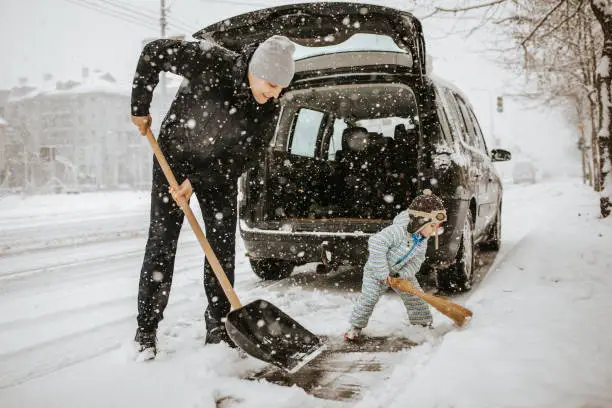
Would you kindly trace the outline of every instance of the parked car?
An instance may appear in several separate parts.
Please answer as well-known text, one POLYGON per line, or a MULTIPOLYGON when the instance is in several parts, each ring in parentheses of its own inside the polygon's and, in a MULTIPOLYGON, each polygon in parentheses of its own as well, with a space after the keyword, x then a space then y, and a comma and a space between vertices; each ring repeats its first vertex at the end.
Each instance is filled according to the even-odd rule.
POLYGON ((518 184, 527 183, 534 184, 536 181, 536 170, 534 165, 529 161, 519 161, 514 165, 512 175, 514 184, 518 184))
POLYGON ((428 268, 441 288, 461 290, 469 288, 472 278, 474 245, 482 243, 498 249, 501 237, 502 185, 492 162, 510 160, 510 152, 500 149, 489 152, 478 122, 467 97, 453 85, 426 73, 425 48, 421 23, 409 13, 392 8, 351 3, 312 3, 277 7, 245 14, 208 27, 195 35, 200 38, 210 38, 235 51, 253 41, 260 41, 273 34, 286 35, 298 44, 295 80, 282 96, 273 140, 260 167, 245 174, 240 180, 239 225, 253 270, 262 279, 281 279, 289 276, 296 265, 317 261, 329 266, 343 264, 362 265, 367 257, 367 243, 369 236, 390 224, 394 216, 407 207, 411 199, 427 187, 443 198, 450 218, 441 232, 439 249, 435 250, 432 241, 428 251, 428 268))

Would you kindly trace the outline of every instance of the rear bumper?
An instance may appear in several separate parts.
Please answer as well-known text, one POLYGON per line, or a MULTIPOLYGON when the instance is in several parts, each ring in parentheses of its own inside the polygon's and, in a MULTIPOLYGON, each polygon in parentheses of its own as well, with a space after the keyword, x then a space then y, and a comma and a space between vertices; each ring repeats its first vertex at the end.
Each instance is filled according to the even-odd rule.
POLYGON ((250 259, 280 259, 302 264, 312 262, 335 263, 349 263, 354 264, 365 263, 367 256, 367 242, 372 233, 333 233, 302 231, 297 232, 277 230, 266 230, 250 227, 244 220, 240 220, 240 232, 250 259))
MULTIPOLYGON (((368 239, 374 232, 331 232, 276 230, 258 228, 256 224, 249 225, 245 220, 240 219, 240 232, 248 252, 248 256, 253 259, 279 259, 301 264, 312 262, 319 262, 335 264, 344 264, 361 265, 365 264, 368 254, 368 239)), ((439 249, 435 250, 435 240, 433 236, 429 241, 427 255, 429 264, 441 267, 446 267, 454 263, 459 247, 462 229, 455 226, 462 226, 470 202, 462 200, 455 200, 448 210, 449 219, 444 232, 439 237, 439 249)))

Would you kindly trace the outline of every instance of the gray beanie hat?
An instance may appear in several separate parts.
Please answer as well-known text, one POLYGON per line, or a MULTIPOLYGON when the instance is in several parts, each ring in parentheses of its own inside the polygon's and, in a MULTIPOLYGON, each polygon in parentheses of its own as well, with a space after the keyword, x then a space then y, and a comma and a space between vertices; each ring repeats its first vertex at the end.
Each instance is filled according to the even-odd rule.
POLYGON ((287 37, 275 35, 262 42, 255 51, 249 64, 249 72, 257 77, 268 81, 286 88, 290 83, 295 73, 295 64, 293 59, 294 45, 287 37))

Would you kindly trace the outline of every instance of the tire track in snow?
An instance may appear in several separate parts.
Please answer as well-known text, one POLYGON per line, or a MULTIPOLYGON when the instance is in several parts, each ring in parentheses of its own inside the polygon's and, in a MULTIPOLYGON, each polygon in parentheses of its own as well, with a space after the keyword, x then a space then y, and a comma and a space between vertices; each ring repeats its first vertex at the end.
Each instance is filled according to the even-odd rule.
POLYGON ((29 251, 53 248, 61 248, 97 242, 106 242, 119 239, 126 239, 147 236, 147 219, 143 216, 138 217, 137 214, 118 214, 113 215, 93 217, 89 218, 84 216, 73 219, 65 219, 61 218, 43 223, 32 223, 27 220, 11 220, 9 224, 6 220, 0 220, 0 258, 9 255, 21 254, 29 251))
MULTIPOLYGON (((0 332, 17 329, 29 325, 33 325, 42 320, 69 318, 74 318, 80 314, 88 314, 101 308, 110 307, 115 308, 124 304, 133 303, 135 308, 137 295, 136 290, 129 295, 125 296, 115 297, 109 300, 83 305, 78 307, 66 308, 50 312, 37 315, 8 321, 0 322, 0 332)), ((175 270, 175 277, 179 274, 186 273, 201 263, 195 262, 191 265, 183 265, 175 270)), ((173 283, 172 288, 172 292, 180 291, 184 288, 192 285, 192 281, 186 281, 181 284, 173 283)))
MULTIPOLYGON (((121 348, 128 340, 122 337, 122 333, 133 333, 134 328, 135 314, 121 317, 100 325, 94 328, 90 328, 65 335, 18 351, 14 353, 0 355, 0 365, 3 369, 0 373, 0 389, 15 386, 39 377, 47 375, 65 368, 97 357, 101 355, 121 348)), ((186 298, 175 301, 170 306, 176 312, 189 310, 193 302, 186 298)))
MULTIPOLYGON (((134 303, 134 307, 128 315, 120 313, 116 318, 88 328, 80 329, 76 325, 76 330, 0 355, 0 366, 4 368, 0 374, 0 389, 11 387, 119 349, 126 341, 121 338, 121 333, 132 333, 135 325, 135 308, 137 291, 133 290, 133 294, 78 307, 71 307, 49 313, 9 321, 0 324, 0 332, 6 333, 10 330, 34 331, 42 325, 47 324, 82 321, 93 315, 104 315, 108 310, 117 309, 121 310, 121 304, 134 303)), ((132 250, 112 256, 99 255, 66 263, 61 263, 29 271, 25 270, 20 276, 5 276, 4 295, 13 295, 17 301, 22 295, 18 293, 28 291, 28 296, 38 292, 35 288, 39 286, 46 288, 44 295, 59 296, 67 289, 84 285, 95 285, 105 281, 112 281, 119 277, 125 279, 124 271, 141 262, 142 248, 136 251, 132 250), (22 287, 12 290, 6 283, 16 283, 22 287)), ((186 289, 193 287, 194 280, 186 276, 191 272, 201 270, 204 256, 195 238, 180 244, 173 286, 173 293, 184 293, 186 289), (176 281, 179 276, 184 276, 180 285, 176 281)), ((180 299, 174 295, 167 309, 171 315, 193 309, 203 310, 207 301, 200 296, 194 301, 194 297, 180 299)), ((243 293, 256 288, 263 288, 279 283, 275 281, 261 281, 251 278, 240 288, 243 293)), ((252 273, 247 263, 236 271, 238 278, 252 273)), ((4 296, 2 300, 10 306, 10 299, 4 296)), ((87 251, 87 245, 74 249, 87 251)), ((138 271, 134 272, 134 282, 138 280, 138 271)), ((37 250, 31 256, 36 257, 37 250)))

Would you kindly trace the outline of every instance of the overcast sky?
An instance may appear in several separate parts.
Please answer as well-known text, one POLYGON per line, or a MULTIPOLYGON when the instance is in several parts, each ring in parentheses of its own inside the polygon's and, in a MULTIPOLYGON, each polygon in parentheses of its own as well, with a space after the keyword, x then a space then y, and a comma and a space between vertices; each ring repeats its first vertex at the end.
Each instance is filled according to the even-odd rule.
MULTIPOLYGON (((120 81, 130 81, 143 41, 160 36, 158 0, 0 0, 0 38, 3 61, 0 77, 0 88, 9 88, 17 84, 20 77, 28 77, 31 84, 39 84, 44 74, 49 73, 58 79, 79 78, 82 66, 108 71, 120 81), (100 7, 114 10, 112 3, 127 5, 123 10, 119 11, 122 15, 111 16, 100 11, 100 7), (131 17, 125 18, 124 13, 129 13, 131 17), (137 21, 126 21, 132 18, 137 21)), ((169 35, 191 33, 207 25, 231 16, 259 8, 263 5, 276 5, 294 1, 262 0, 254 1, 246 0, 233 2, 209 0, 165 0, 171 6, 169 35)), ((440 21, 429 20, 425 25, 430 47, 436 49, 436 42, 442 42, 443 49, 455 49, 459 44, 461 52, 465 54, 466 48, 456 36, 439 41, 432 39, 441 35, 440 28, 450 19, 440 21)), ((400 5, 401 1, 383 1, 375 0, 370 3, 400 5)))
MULTIPOLYGON (((49 73, 56 79, 79 79, 82 67, 110 72, 119 82, 129 86, 144 40, 159 37, 159 0, 0 0, 0 47, 2 58, 2 68, 0 72, 0 89, 11 88, 17 84, 20 77, 27 77, 31 85, 40 85, 44 74, 49 73), (107 15, 97 10, 74 3, 99 4, 110 9, 111 3, 127 5, 130 10, 123 9, 121 17, 107 15), (127 11, 131 17, 123 16, 127 11)), ((506 110, 502 116, 493 111, 495 95, 513 91, 509 86, 510 74, 477 52, 488 46, 484 40, 490 33, 479 33, 467 39, 461 35, 445 36, 449 29, 458 22, 456 17, 448 15, 443 18, 424 20, 423 24, 429 53, 434 56, 434 73, 454 83, 467 93, 475 107, 486 133, 490 136, 492 127, 509 144, 520 144, 527 151, 533 150, 533 155, 550 156, 545 140, 533 141, 543 133, 554 133, 558 139, 566 140, 564 149, 570 151, 576 130, 567 128, 567 124, 551 119, 555 112, 526 109, 521 104, 505 98, 506 110)), ((267 5, 271 6, 300 1, 256 0, 165 0, 171 6, 169 35, 192 33, 211 23, 267 5)), ((368 3, 401 6, 407 1, 371 0, 368 3)), ((559 158, 551 159, 551 165, 558 166, 559 158)))

